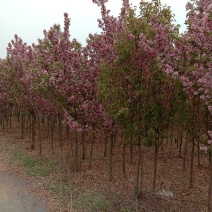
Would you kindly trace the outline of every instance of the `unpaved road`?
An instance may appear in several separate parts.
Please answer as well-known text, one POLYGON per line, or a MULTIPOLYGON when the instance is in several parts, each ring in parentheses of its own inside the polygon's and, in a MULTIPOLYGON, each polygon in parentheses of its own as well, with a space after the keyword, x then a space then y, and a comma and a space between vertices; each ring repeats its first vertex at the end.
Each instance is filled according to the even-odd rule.
POLYGON ((46 210, 44 205, 40 199, 31 191, 25 180, 18 176, 16 174, 11 171, 7 169, 7 166, 0 156, 0 212, 45 212, 46 210))

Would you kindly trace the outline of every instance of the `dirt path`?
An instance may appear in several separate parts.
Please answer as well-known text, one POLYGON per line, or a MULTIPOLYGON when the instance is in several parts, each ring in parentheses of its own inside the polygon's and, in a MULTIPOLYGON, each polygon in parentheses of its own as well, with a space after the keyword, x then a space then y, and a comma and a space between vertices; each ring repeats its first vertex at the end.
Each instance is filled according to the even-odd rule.
POLYGON ((0 157, 0 211, 3 212, 45 212, 46 210, 45 206, 44 205, 40 199, 32 192, 24 179, 18 176, 14 173, 11 170, 7 169, 7 165, 2 157, 0 157))

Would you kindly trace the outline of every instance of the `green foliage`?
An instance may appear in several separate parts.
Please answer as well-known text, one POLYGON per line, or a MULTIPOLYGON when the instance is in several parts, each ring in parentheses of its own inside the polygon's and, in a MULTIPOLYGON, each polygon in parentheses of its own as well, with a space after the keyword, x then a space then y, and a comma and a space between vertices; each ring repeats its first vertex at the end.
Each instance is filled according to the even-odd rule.
MULTIPOLYGON (((163 6, 160 1, 154 0, 150 2, 141 1, 140 6, 140 16, 137 18, 135 10, 130 10, 126 18, 125 33, 121 33, 117 32, 115 39, 114 46, 117 58, 112 64, 108 64, 105 62, 101 64, 101 70, 99 80, 99 97, 109 115, 120 125, 125 136, 127 142, 132 142, 136 144, 140 143, 143 135, 146 145, 150 146, 159 139, 152 135, 152 133, 162 136, 163 132, 168 127, 169 123, 173 116, 170 110, 166 109, 170 106, 163 103, 167 101, 170 105, 174 97, 168 97, 168 91, 173 87, 174 83, 161 69, 158 65, 157 58, 148 59, 147 51, 142 49, 139 36, 142 34, 146 36, 147 40, 151 42, 157 34, 151 25, 150 20, 153 15, 157 15, 159 17, 159 21, 164 24, 172 24, 174 17, 169 7, 163 6), (129 38, 130 34, 134 38, 129 38)), ((170 35, 171 39, 175 39, 178 33, 174 31, 173 34, 170 35)))

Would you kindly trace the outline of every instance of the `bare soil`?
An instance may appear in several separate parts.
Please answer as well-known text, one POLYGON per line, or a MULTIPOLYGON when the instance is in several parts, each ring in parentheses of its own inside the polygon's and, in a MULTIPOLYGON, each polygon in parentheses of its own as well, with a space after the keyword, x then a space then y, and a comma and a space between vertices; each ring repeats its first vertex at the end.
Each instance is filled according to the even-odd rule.
POLYGON ((45 212, 46 208, 44 204, 40 198, 35 194, 34 194, 32 190, 28 185, 25 179, 22 178, 10 170, 8 170, 7 166, 1 155, 0 156, 0 210, 3 212, 45 212))
MULTIPOLYGON (((78 212, 112 212, 116 211, 125 212, 142 211, 159 212, 202 212, 207 211, 208 169, 208 158, 206 154, 200 153, 200 159, 201 165, 198 164, 197 151, 197 147, 195 147, 194 168, 194 184, 193 188, 189 188, 190 164, 190 143, 188 143, 188 150, 186 158, 186 166, 184 170, 183 165, 183 159, 179 157, 179 150, 176 143, 170 141, 164 145, 164 150, 159 149, 157 172, 157 183, 155 191, 152 191, 154 159, 154 147, 142 147, 143 167, 143 193, 141 197, 137 202, 133 197, 138 156, 138 150, 136 146, 133 147, 133 157, 131 162, 128 145, 126 155, 126 177, 122 173, 122 147, 119 141, 115 144, 113 155, 113 180, 109 181, 108 170, 109 153, 104 158, 104 142, 96 138, 94 145, 92 161, 92 168, 89 164, 90 136, 86 137, 86 158, 83 162, 81 159, 81 147, 79 150, 79 166, 77 171, 73 169, 75 164, 69 157, 70 151, 70 144, 75 140, 75 134, 71 133, 69 138, 64 140, 64 145, 62 153, 58 145, 58 139, 56 135, 54 138, 54 149, 51 153, 51 142, 47 135, 47 129, 43 127, 42 138, 42 146, 43 150, 41 160, 39 154, 39 143, 35 150, 31 152, 29 135, 26 133, 25 139, 20 139, 20 128, 14 127, 7 132, 0 129, 0 157, 1 163, 5 164, 0 170, 7 168, 5 173, 14 173, 20 175, 25 183, 30 187, 29 191, 33 191, 36 195, 32 199, 36 201, 41 201, 39 208, 44 207, 46 211, 57 212, 77 211, 78 212), (170 197, 162 196, 158 193, 163 190, 172 192, 173 196, 170 197), (56 160, 56 164, 52 163, 52 159, 56 160), (68 165, 70 169, 68 174, 67 170, 68 165)), ((4 190, 1 195, 6 195, 4 190)), ((107 150, 109 152, 109 146, 107 150)))
MULTIPOLYGON (((57 196, 48 189, 44 188, 42 180, 40 178, 39 180, 34 177, 30 175, 25 166, 23 166, 19 163, 17 158, 13 156, 15 156, 19 150, 19 146, 15 144, 13 139, 6 133, 1 133, 0 138, 0 211, 3 212, 61 212, 66 211, 59 200, 57 196), (15 159, 16 161, 12 161, 15 159)), ((22 152, 24 157, 24 152, 22 152)))

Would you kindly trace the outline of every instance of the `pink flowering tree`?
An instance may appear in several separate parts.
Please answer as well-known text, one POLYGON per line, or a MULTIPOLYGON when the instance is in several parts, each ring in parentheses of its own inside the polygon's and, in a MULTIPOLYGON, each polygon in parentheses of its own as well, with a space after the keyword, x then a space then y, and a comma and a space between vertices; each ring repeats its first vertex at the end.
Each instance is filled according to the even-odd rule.
POLYGON ((0 60, 0 109, 1 123, 4 130, 5 126, 5 123, 7 128, 8 128, 8 122, 11 117, 10 116, 13 104, 12 97, 10 90, 11 84, 11 80, 8 78, 7 73, 9 69, 7 62, 5 59, 1 59, 3 60, 0 60))
POLYGON ((8 45, 7 52, 7 61, 9 69, 8 73, 8 77, 11 81, 12 86, 10 87, 10 91, 12 92, 14 103, 19 107, 22 112, 29 112, 31 119, 31 148, 34 149, 35 147, 35 128, 37 101, 39 99, 39 95, 34 90, 34 88, 31 82, 35 77, 33 71, 33 52, 32 48, 22 41, 22 39, 15 35, 15 39, 11 41, 8 45))
MULTIPOLYGON (((80 44, 75 39, 71 41, 69 32, 70 20, 66 12, 64 15, 64 30, 62 31, 59 25, 55 25, 48 31, 44 31, 44 38, 40 40, 38 45, 34 45, 34 50, 36 54, 36 63, 37 85, 40 90, 43 91, 45 97, 54 104, 57 112, 62 115, 63 119, 70 128, 74 131, 83 133, 89 129, 96 128, 97 123, 102 122, 102 114, 104 110, 101 105, 99 100, 96 98, 97 88, 96 84, 97 78, 95 67, 95 61, 90 56, 87 48, 82 49, 80 44)), ((84 143, 84 137, 82 142, 83 146, 83 160, 85 156, 84 143)), ((76 147, 79 144, 75 143, 76 147)))
MULTIPOLYGON (((93 51, 92 58, 96 59, 96 63, 100 70, 98 83, 99 89, 98 96, 108 114, 112 119, 120 128, 125 135, 125 140, 137 145, 140 153, 142 141, 151 146, 152 144, 156 145, 156 161, 160 138, 168 128, 172 113, 171 100, 173 96, 175 82, 162 71, 161 66, 161 62, 169 51, 173 48, 173 42, 178 33, 178 28, 172 24, 173 17, 169 8, 158 5, 156 1, 149 2, 141 2, 141 13, 139 19, 136 15, 134 10, 130 8, 129 2, 125 0, 119 17, 116 18, 110 15, 105 5, 105 1, 93 1, 101 7, 102 17, 99 21, 99 25, 103 32, 98 36, 89 36, 92 40, 89 44, 93 51)), ((135 191, 138 195, 138 181, 137 179, 135 191)), ((138 171, 141 161, 141 156, 138 162, 138 171)), ((153 187, 155 190, 155 180, 153 187)))
MULTIPOLYGON (((212 6, 211 2, 207 0, 202 0, 198 1, 191 1, 186 5, 187 11, 187 30, 175 44, 176 49, 163 60, 166 73, 170 74, 176 78, 178 77, 181 82, 189 100, 191 110, 194 109, 192 113, 193 122, 198 122, 200 119, 202 123, 205 122, 205 124, 201 126, 205 132, 206 138, 209 138, 208 131, 211 131, 212 103, 212 62, 211 58, 212 44, 211 29, 212 31, 212 23, 211 18, 212 14, 211 10, 212 6), (204 113, 205 118, 202 117, 204 113)), ((199 130, 196 128, 200 128, 199 124, 197 127, 192 129, 199 130)), ((205 151, 208 147, 204 147, 205 151)))
MULTIPOLYGON (((188 127, 190 138, 192 142, 191 169, 190 174, 190 186, 193 187, 193 160, 194 144, 197 140, 199 147, 199 139, 203 140, 203 144, 200 148, 205 151, 209 152, 210 158, 211 158, 211 138, 210 134, 212 127, 211 123, 212 113, 212 62, 211 58, 212 46, 212 39, 211 35, 212 27, 212 20, 211 22, 212 14, 212 5, 210 0, 192 0, 186 5, 187 13, 187 17, 186 22, 187 26, 187 30, 175 44, 175 47, 171 54, 168 54, 166 58, 162 61, 165 71, 181 81, 183 88, 187 95, 187 104, 190 109, 190 119, 188 127)), ((209 183, 209 195, 208 210, 211 211, 211 205, 210 201, 211 197, 212 181, 212 170, 211 159, 210 160, 210 173, 211 179, 209 183)))

